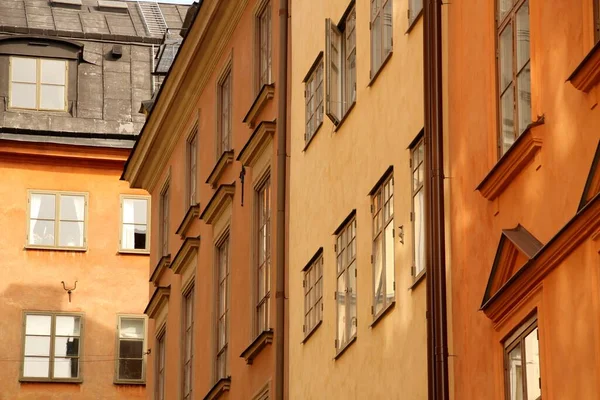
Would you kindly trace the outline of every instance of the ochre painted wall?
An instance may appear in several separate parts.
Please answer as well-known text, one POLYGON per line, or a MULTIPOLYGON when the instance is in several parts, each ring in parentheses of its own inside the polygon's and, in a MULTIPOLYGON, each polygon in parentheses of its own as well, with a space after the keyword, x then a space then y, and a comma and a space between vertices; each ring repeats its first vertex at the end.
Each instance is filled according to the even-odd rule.
MULTIPOLYGON (((21 150, 27 148, 31 156, 16 156, 8 154, 14 146, 4 141, 0 143, 0 210, 0 225, 2 229, 0 244, 1 263, 0 298, 0 340, 2 352, 0 359, 0 400, 29 399, 43 400, 58 399, 146 399, 145 387, 141 385, 114 385, 117 314, 142 314, 148 298, 146 283, 148 256, 119 254, 120 194, 147 194, 141 190, 132 190, 119 177, 128 150, 121 150, 117 162, 99 162, 92 159, 85 160, 61 159, 49 157, 43 153, 68 154, 71 150, 66 146, 17 144, 21 150), (19 383, 19 373, 21 365, 23 336, 23 311, 72 311, 84 314, 80 372, 84 383, 19 383), (88 192, 87 252, 24 249, 26 242, 28 189, 88 192), (71 287, 77 280, 77 286, 70 303, 60 281, 71 287)), ((108 150, 109 158, 113 158, 119 150, 108 150)), ((102 151, 94 150, 94 155, 101 156, 102 151)))

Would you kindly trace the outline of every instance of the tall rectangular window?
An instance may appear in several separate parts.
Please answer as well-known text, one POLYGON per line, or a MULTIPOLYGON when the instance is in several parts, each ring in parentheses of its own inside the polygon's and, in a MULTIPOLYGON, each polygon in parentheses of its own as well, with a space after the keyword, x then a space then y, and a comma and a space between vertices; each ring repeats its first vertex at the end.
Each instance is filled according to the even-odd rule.
POLYGON ((500 151, 503 155, 512 145, 516 139, 527 127, 531 122, 531 90, 530 67, 530 39, 529 16, 529 0, 498 0, 497 30, 498 34, 498 53, 499 112, 501 134, 499 138, 500 151))
POLYGON ((166 372, 165 368, 166 354, 166 331, 160 334, 157 338, 156 366, 155 385, 156 394, 155 398, 158 400, 165 400, 165 374, 166 372))
POLYGON ((392 34, 393 28, 392 23, 393 17, 392 8, 393 0, 371 0, 371 15, 370 19, 371 41, 371 78, 375 75, 382 65, 385 60, 392 50, 392 34))
POLYGON ((411 186, 412 196, 412 210, 411 217, 413 236, 413 264, 412 273, 413 277, 418 277, 425 269, 425 251, 424 246, 425 242, 424 221, 424 176, 425 172, 424 167, 424 144, 422 138, 411 150, 411 166, 412 182, 411 186))
POLYGON ((257 27, 258 61, 258 89, 260 90, 263 85, 272 84, 272 41, 271 36, 272 32, 271 23, 271 2, 266 2, 257 15, 257 27))
POLYGON ((126 196, 121 196, 121 230, 120 251, 148 252, 150 247, 148 230, 149 214, 150 210, 148 206, 149 198, 146 196, 126 196))
POLYGON ((145 317, 141 316, 119 316, 118 327, 118 351, 116 367, 116 382, 123 383, 136 383, 145 381, 145 361, 144 357, 145 353, 146 321, 145 317))
POLYGON ((229 286, 229 237, 226 237, 217 247, 217 285, 217 338, 216 373, 217 380, 228 377, 228 361, 227 357, 228 349, 228 334, 229 286))
POLYGON ((303 331, 306 337, 311 333, 322 320, 323 310, 323 303, 322 299, 323 295, 323 282, 322 278, 323 274, 323 258, 321 253, 314 261, 310 263, 304 274, 303 287, 304 285, 304 324, 303 331))
POLYGON ((188 206, 192 206, 197 204, 197 154, 198 150, 197 145, 198 135, 196 130, 189 139, 187 143, 187 158, 188 162, 186 174, 187 176, 188 206))
POLYGON ((29 191, 29 225, 27 241, 28 247, 85 249, 86 244, 87 194, 81 193, 29 191))
POLYGON ((372 202, 371 206, 372 218, 373 244, 373 288, 374 300, 373 313, 374 317, 379 316, 389 305, 395 301, 394 234, 394 225, 393 220, 394 216, 393 197, 393 178, 391 173, 376 189, 371 198, 372 202))
POLYGON ((356 12, 353 1, 341 24, 337 26, 329 19, 326 20, 326 45, 327 67, 326 72, 327 76, 326 107, 326 113, 335 125, 339 124, 356 100, 356 12))
POLYGON ((160 208, 161 220, 161 232, 160 236, 161 240, 161 253, 163 257, 169 254, 169 183, 167 183, 163 189, 161 193, 161 204, 160 208))
POLYGON ((336 247, 337 273, 337 288, 335 293, 337 322, 336 347, 339 352, 355 337, 357 329, 357 305, 356 301, 357 295, 356 245, 356 218, 352 217, 337 234, 336 247))
POLYGON ((423 0, 409 0, 409 9, 408 13, 409 25, 412 25, 421 13, 423 9, 423 0))
POLYGON ((505 346, 504 358, 505 366, 506 400, 536 400, 542 398, 541 389, 540 357, 539 346, 539 333, 537 325, 537 319, 533 318, 522 326, 506 341, 505 346))
POLYGON ((67 74, 68 66, 65 60, 22 57, 10 57, 10 86, 9 107, 16 108, 39 110, 60 111, 67 111, 67 74))
POLYGON ((183 351, 184 355, 183 360, 183 399, 187 400, 192 398, 193 380, 193 347, 194 341, 193 337, 194 317, 194 285, 184 294, 183 303, 184 316, 183 321, 183 330, 184 334, 183 341, 183 351))
POLYGON ((22 376, 23 380, 56 381, 69 381, 80 380, 79 363, 81 352, 80 343, 82 324, 82 317, 78 315, 73 315, 58 313, 41 313, 27 312, 25 314, 22 376))
POLYGON ((594 23, 594 43, 598 43, 599 40, 600 42, 600 0, 593 0, 594 23))
POLYGON ((270 328, 270 301, 271 293, 270 289, 271 259, 271 192, 270 177, 258 188, 256 193, 257 203, 257 246, 256 305, 256 336, 270 328))
POLYGON ((217 154, 219 158, 223 152, 231 150, 232 111, 232 99, 231 95, 232 89, 232 76, 231 67, 229 67, 219 82, 218 89, 218 133, 217 154))
POLYGON ((308 143, 321 125, 323 121, 323 64, 322 53, 318 58, 305 80, 305 122, 306 126, 305 133, 305 143, 308 143))

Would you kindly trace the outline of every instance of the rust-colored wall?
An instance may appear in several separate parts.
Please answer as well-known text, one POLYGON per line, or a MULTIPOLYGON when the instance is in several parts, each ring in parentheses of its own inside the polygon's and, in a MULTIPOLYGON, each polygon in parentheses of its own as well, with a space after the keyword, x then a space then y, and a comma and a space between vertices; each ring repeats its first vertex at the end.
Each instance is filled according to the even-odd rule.
POLYGON ((504 399, 502 352, 504 339, 537 307, 539 326, 543 399, 593 399, 600 393, 596 378, 600 359, 596 343, 600 340, 598 329, 597 275, 600 262, 596 247, 589 238, 542 281, 534 300, 521 304, 496 325, 479 310, 502 229, 514 228, 519 223, 545 244, 575 215, 599 137, 600 112, 594 97, 577 90, 566 80, 592 47, 593 28, 590 2, 554 1, 551 7, 539 0, 530 0, 531 88, 532 119, 544 114, 546 123, 536 128, 542 139, 542 147, 535 159, 523 168, 496 200, 488 201, 475 189, 497 162, 496 63, 494 18, 494 2, 459 0, 448 6, 448 56, 447 61, 448 95, 445 112, 448 119, 447 169, 451 242, 449 249, 450 259, 452 330, 451 362, 454 370, 454 399, 504 399))
MULTIPOLYGON (((0 145, 0 210, 0 225, 2 229, 0 244, 1 263, 0 298, 0 340, 2 352, 0 359, 0 400, 27 399, 141 399, 146 397, 144 386, 114 385, 117 313, 142 314, 147 301, 147 256, 119 254, 120 194, 145 194, 145 191, 129 189, 127 182, 118 181, 127 150, 107 150, 109 158, 121 160, 101 163, 92 159, 83 160, 61 159, 42 155, 42 153, 67 154, 73 149, 56 145, 15 145, 2 141, 0 145), (22 356, 23 324, 23 311, 72 311, 84 314, 80 372, 84 383, 19 383, 19 376, 22 356), (27 189, 88 192, 87 240, 88 250, 84 252, 25 249, 27 222, 27 189), (70 303, 60 281, 71 287, 76 279, 78 284, 70 303), (8 154, 15 146, 30 156, 15 156, 8 154)), ((102 156, 102 150, 93 150, 94 156, 102 156)))

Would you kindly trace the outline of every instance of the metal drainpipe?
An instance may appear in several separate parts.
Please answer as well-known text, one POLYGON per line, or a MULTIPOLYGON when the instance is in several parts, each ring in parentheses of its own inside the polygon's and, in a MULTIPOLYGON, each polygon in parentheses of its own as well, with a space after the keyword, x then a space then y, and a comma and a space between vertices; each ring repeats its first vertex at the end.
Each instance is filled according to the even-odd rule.
POLYGON ((425 185, 426 253, 428 270, 427 275, 427 321, 428 343, 428 399, 433 400, 449 400, 447 319, 446 298, 445 229, 444 212, 443 140, 442 65, 442 27, 441 10, 442 0, 424 0, 424 84, 425 106, 425 135, 424 139, 426 176, 425 185))
POLYGON ((286 140, 287 110, 287 68, 288 46, 288 0, 279 0, 279 59, 277 84, 278 96, 277 137, 277 158, 276 162, 277 180, 277 209, 276 264, 276 316, 275 339, 275 359, 276 363, 275 380, 275 399, 284 400, 284 371, 285 303, 285 242, 286 180, 287 145, 286 140))

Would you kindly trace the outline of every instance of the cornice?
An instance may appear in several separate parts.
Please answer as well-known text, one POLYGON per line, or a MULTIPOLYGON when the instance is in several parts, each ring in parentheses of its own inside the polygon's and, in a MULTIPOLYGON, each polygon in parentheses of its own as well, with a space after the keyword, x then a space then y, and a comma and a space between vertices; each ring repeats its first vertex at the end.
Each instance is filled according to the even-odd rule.
POLYGON ((222 153, 208 177, 206 183, 211 185, 213 188, 217 187, 219 178, 221 177, 226 168, 228 164, 232 163, 234 158, 234 150, 230 150, 222 153))
POLYGON ((199 216, 199 211, 200 207, 198 203, 189 207, 182 221, 176 231, 176 234, 180 235, 184 239, 187 233, 187 232, 191 226, 193 221, 199 216))
POLYGON ((233 196, 235 192, 235 183, 220 185, 215 193, 200 216, 200 218, 208 224, 212 224, 216 220, 217 220, 232 202, 233 196))
POLYGON ((242 149, 237 158, 245 167, 252 167, 265 149, 272 140, 275 132, 276 126, 275 121, 270 122, 262 121, 256 128, 242 149))
POLYGON ((200 236, 196 237, 189 237, 184 240, 180 248, 174 258, 172 262, 170 267, 175 274, 179 274, 183 273, 183 270, 187 267, 188 263, 192 258, 194 254, 196 254, 200 244, 200 236))
POLYGON ((253 361, 256 357, 265 347, 273 342, 273 332, 270 328, 269 330, 264 331, 241 353, 240 357, 244 358, 247 364, 249 365, 253 364, 253 361))
POLYGON ((189 93, 201 94, 212 75, 242 15, 248 0, 229 1, 205 0, 202 4, 202 8, 182 44, 169 73, 159 92, 158 97, 130 157, 122 178, 130 182, 130 187, 143 188, 152 192, 157 182, 159 173, 165 166, 177 142, 185 130, 183 128, 196 105, 196 101, 190 101, 189 93))
POLYGON ((593 87, 597 85, 600 80, 600 42, 598 42, 584 58, 580 64, 575 69, 568 79, 575 88, 584 92, 588 93, 593 87))
POLYGON ((485 314, 495 323, 499 321, 516 306, 516 304, 538 285, 542 282, 545 277, 586 240, 593 238, 595 233, 600 229, 600 194, 597 195, 579 212, 528 262, 499 289, 482 307, 485 314))
POLYGON ((536 128, 544 123, 544 116, 530 124, 527 128, 517 139, 510 148, 500 159, 497 163, 476 188, 485 198, 491 201, 497 198, 513 180, 536 155, 542 149, 542 139, 541 130, 536 128))
POLYGON ((229 392, 231 384, 231 377, 221 378, 209 391, 203 399, 204 400, 214 400, 220 398, 227 392, 229 392))
POLYGON ((158 282, 160 278, 169 267, 171 260, 171 255, 167 255, 160 258, 151 275, 150 280, 154 285, 155 287, 158 286, 158 282))
POLYGON ((170 285, 165 287, 158 287, 153 294, 144 312, 149 318, 154 319, 162 308, 168 301, 170 293, 170 285))
POLYGON ((254 128, 256 120, 257 120, 260 113, 268 103, 274 96, 274 84, 268 84, 263 86, 257 96, 243 120, 244 123, 247 123, 249 128, 254 128))

